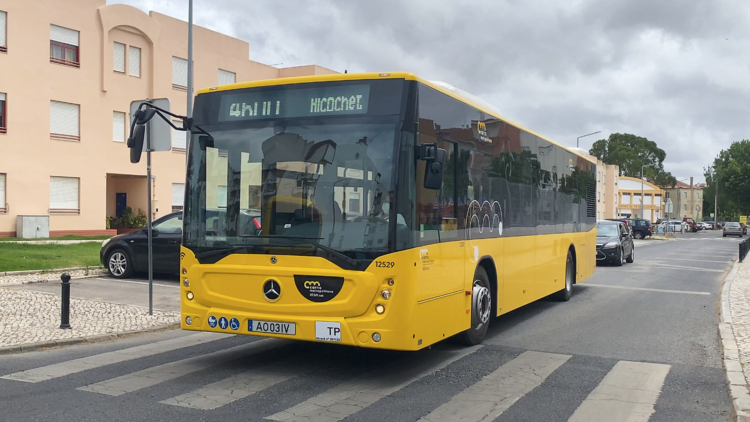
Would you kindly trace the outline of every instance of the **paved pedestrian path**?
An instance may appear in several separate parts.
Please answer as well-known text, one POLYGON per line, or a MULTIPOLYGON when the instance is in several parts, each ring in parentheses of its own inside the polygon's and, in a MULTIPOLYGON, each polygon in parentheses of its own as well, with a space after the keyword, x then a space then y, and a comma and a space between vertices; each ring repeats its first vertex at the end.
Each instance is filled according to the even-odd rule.
POLYGON ((729 299, 734 333, 739 351, 740 359, 746 379, 750 381, 750 260, 746 260, 745 262, 737 264, 737 271, 730 285, 730 294, 729 299))
POLYGON ((71 298, 70 307, 70 319, 71 329, 60 329, 61 309, 61 298, 55 294, 14 288, 0 288, 0 351, 20 345, 31 347, 43 345, 50 346, 78 339, 89 339, 96 336, 131 333, 173 325, 179 322, 179 313, 154 310, 153 315, 148 315, 148 309, 144 307, 86 299, 71 298))

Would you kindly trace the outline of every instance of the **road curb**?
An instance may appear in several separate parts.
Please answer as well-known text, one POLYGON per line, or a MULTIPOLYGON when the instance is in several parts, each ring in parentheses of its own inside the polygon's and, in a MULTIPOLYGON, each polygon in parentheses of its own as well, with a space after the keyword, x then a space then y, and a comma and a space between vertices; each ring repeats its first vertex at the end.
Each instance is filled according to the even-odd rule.
POLYGON ((750 422, 750 393, 748 386, 739 357, 739 351, 733 329, 733 321, 729 301, 731 284, 738 270, 738 261, 735 261, 734 265, 723 281, 721 293, 721 307, 719 328, 723 353, 723 363, 730 389, 733 406, 733 411, 736 422, 750 422))
POLYGON ((34 343, 28 343, 19 345, 0 347, 0 355, 20 353, 43 349, 60 347, 86 343, 96 343, 115 339, 116 338, 123 338, 145 333, 174 329, 180 327, 180 323, 177 322, 156 327, 140 330, 130 331, 118 333, 103 334, 85 337, 81 337, 66 339, 34 343))

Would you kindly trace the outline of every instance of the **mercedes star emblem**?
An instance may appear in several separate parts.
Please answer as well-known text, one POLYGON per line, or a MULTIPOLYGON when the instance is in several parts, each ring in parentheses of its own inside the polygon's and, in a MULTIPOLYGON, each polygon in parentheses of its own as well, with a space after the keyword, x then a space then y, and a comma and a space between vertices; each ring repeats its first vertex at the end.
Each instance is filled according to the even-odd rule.
POLYGON ((271 259, 271 263, 274 264, 277 262, 277 258, 274 256, 272 256, 271 259))
POLYGON ((266 281, 263 286, 263 293, 266 299, 272 302, 276 301, 280 297, 281 291, 280 284, 275 280, 271 279, 266 281))

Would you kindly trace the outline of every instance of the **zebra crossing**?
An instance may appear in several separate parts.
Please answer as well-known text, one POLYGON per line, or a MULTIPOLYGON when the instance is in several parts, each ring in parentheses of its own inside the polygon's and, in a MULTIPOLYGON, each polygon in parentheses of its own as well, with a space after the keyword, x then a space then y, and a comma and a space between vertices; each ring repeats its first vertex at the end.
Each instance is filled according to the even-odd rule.
MULTIPOLYGON (((340 348, 333 349, 307 344, 301 351, 285 340, 263 339, 221 348, 222 335, 200 333, 47 365, 0 376, 0 401, 4 391, 19 385, 47 385, 135 359, 178 351, 200 345, 213 345, 212 349, 198 355, 151 366, 134 372, 75 387, 77 394, 92 394, 104 400, 111 400, 154 387, 170 385, 181 393, 168 398, 157 397, 149 406, 164 406, 198 412, 217 411, 284 385, 290 386, 322 368, 309 362, 326 362, 328 372, 348 365, 338 358, 348 351, 358 354, 353 360, 364 362, 375 355, 382 361, 348 375, 343 371, 339 382, 283 409, 256 415, 256 420, 285 421, 337 422, 356 415, 382 400, 398 394, 427 378, 437 377, 469 358, 484 366, 490 361, 481 352, 486 346, 462 347, 442 345, 416 353, 402 353, 340 348), (216 372, 222 374, 222 378, 196 388, 182 388, 181 377, 216 372)), ((429 422, 456 421, 493 421, 500 417, 518 401, 544 384, 550 376, 568 363, 572 355, 527 350, 507 352, 508 356, 501 361, 493 360, 480 376, 422 415, 420 421, 429 422)), ((671 367, 665 364, 618 361, 580 404, 568 420, 578 422, 611 420, 646 421, 654 414, 655 406, 671 367)))

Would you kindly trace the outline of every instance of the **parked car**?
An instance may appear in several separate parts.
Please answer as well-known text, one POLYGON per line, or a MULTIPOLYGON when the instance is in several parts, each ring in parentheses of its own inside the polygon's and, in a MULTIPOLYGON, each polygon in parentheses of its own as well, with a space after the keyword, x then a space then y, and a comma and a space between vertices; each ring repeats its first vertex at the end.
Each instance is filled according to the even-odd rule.
POLYGON ((706 226, 706 229, 711 230, 713 230, 715 226, 713 221, 706 221, 702 223, 706 226))
MULTIPOLYGON (((100 261, 114 278, 124 278, 131 277, 134 273, 147 272, 148 266, 147 227, 136 231, 115 236, 104 242, 100 251, 100 261)), ((153 269, 154 273, 178 274, 180 262, 180 247, 183 227, 182 212, 176 212, 155 220, 152 224, 152 243, 153 269)), ((260 229, 260 222, 259 213, 241 210, 240 227, 241 235, 259 234, 260 229)), ((206 210, 205 214, 206 232, 207 236, 220 236, 223 229, 221 216, 226 210, 206 210)))
POLYGON ((630 230, 634 238, 639 239, 643 239, 653 235, 651 224, 649 220, 642 219, 636 218, 622 218, 620 219, 609 219, 606 221, 617 221, 622 222, 626 224, 630 230))
POLYGON ((697 232, 698 230, 697 224, 695 220, 691 218, 687 217, 684 217, 682 221, 687 224, 687 230, 693 232, 697 232))
POLYGON ((634 244, 629 228, 621 221, 601 220, 597 222, 596 258, 597 262, 610 262, 617 266, 622 266, 625 262, 630 263, 634 262, 634 244))
POLYGON ((736 235, 742 238, 743 234, 743 229, 739 222, 726 222, 723 229, 723 237, 726 237, 728 235, 736 235))

